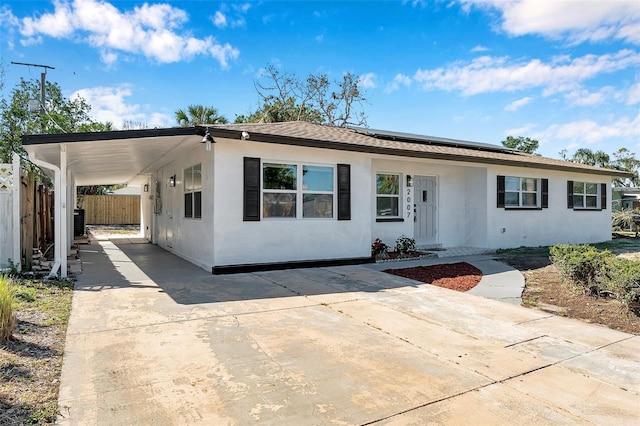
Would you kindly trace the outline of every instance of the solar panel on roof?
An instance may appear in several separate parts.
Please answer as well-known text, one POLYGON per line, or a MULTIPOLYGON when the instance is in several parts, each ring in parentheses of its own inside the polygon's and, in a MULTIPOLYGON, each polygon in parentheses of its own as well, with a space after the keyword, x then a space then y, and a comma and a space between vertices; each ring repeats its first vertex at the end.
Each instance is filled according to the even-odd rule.
POLYGON ((498 145, 469 141, 457 140, 409 133, 356 127, 348 127, 358 133, 372 137, 391 140, 397 140, 407 142, 447 146, 461 147, 479 150, 509 153, 519 152, 519 151, 498 145))

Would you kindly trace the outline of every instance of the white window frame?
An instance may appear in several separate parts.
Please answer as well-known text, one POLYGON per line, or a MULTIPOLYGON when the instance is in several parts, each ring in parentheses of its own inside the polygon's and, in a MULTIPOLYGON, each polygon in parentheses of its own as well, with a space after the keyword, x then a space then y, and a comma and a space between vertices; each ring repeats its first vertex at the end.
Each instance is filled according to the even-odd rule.
POLYGON ((336 220, 337 216, 337 169, 335 164, 322 164, 307 162, 295 162, 275 160, 266 160, 262 162, 260 175, 261 183, 261 219, 266 220, 336 220), (295 189, 268 189, 264 188, 264 168, 269 165, 296 166, 296 182, 295 189), (268 216, 264 216, 264 195, 269 193, 284 194, 294 194, 296 207, 295 215, 291 217, 268 216), (321 167, 331 169, 332 179, 332 191, 311 190, 307 190, 304 185, 304 166, 315 167, 321 167), (304 217, 304 196, 310 194, 331 195, 332 204, 331 217, 304 217))
POLYGON ((601 184, 599 183, 580 181, 573 181, 573 189, 572 193, 573 201, 573 210, 601 210, 600 202, 601 200, 601 184), (586 191, 586 185, 591 185, 595 186, 596 190, 595 194, 588 194, 586 191), (587 206, 587 197, 595 197, 595 206, 587 206), (576 197, 582 197, 582 206, 576 205, 576 197), (582 184, 582 192, 575 192, 576 186, 582 184))
POLYGON ((394 172, 376 172, 374 184, 375 186, 374 193, 375 191, 375 211, 376 219, 397 219, 402 218, 402 206, 401 202, 402 186, 402 174, 394 172), (398 180, 398 194, 379 194, 377 182, 380 175, 396 176, 398 180), (384 215, 380 216, 378 213, 378 198, 388 198, 397 199, 398 213, 397 215, 384 215))
POLYGON ((504 207, 508 209, 514 209, 521 208, 525 209, 532 208, 540 208, 542 204, 542 179, 540 178, 525 177, 519 176, 505 176, 505 189, 504 194, 505 200, 504 207), (535 191, 523 190, 523 180, 534 180, 536 187, 535 191), (524 204, 523 199, 526 194, 536 194, 536 201, 535 205, 531 204, 524 204), (507 190, 508 185, 507 183, 509 179, 518 179, 518 190, 507 190), (508 204, 507 194, 518 193, 518 204, 508 204))

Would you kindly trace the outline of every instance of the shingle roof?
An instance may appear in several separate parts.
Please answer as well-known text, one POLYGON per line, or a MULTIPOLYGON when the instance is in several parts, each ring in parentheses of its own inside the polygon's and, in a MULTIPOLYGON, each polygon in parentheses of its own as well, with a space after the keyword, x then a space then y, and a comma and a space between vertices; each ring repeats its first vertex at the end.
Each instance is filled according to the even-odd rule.
POLYGON ((203 135, 207 128, 213 136, 240 139, 243 131, 249 133, 252 141, 362 152, 366 152, 408 157, 438 159, 452 161, 491 164, 569 171, 619 177, 631 177, 628 172, 602 168, 530 154, 493 145, 393 132, 376 133, 372 131, 368 135, 366 129, 343 128, 320 125, 306 122, 281 122, 279 123, 250 123, 200 126, 196 126, 198 133, 203 135))

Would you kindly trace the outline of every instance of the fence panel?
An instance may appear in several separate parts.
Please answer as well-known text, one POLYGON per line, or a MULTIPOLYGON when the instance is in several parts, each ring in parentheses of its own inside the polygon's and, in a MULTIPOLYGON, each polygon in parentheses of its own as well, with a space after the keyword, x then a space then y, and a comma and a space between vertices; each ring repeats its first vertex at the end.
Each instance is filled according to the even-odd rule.
POLYGON ((9 266, 9 259, 16 263, 19 259, 13 259, 14 255, 13 246, 14 243, 13 238, 13 214, 13 177, 12 172, 13 168, 13 164, 0 164, 0 268, 5 268, 9 266))
POLYGON ((84 195, 81 205, 85 210, 85 224, 106 225, 140 225, 140 195, 84 195))

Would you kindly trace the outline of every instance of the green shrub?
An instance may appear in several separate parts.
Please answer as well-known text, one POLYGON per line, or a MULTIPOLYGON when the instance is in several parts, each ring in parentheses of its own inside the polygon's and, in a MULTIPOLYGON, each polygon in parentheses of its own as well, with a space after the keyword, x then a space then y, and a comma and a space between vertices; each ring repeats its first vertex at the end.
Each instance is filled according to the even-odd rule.
POLYGON ((12 283, 10 279, 3 275, 0 275, 0 342, 7 342, 12 336, 15 325, 15 315, 13 312, 14 297, 12 283))
POLYGON ((406 255, 412 252, 415 252, 416 248, 416 244, 415 239, 402 235, 396 239, 396 244, 395 249, 401 256, 406 255))
POLYGON ((622 258, 615 258, 614 261, 610 262, 607 275, 608 279, 606 285, 606 289, 617 299, 627 306, 630 310, 636 311, 640 311, 640 262, 622 258))
POLYGON ((371 248, 371 252, 372 256, 373 257, 377 259, 386 259, 388 256, 388 247, 380 238, 376 238, 372 244, 371 248))
POLYGON ((550 256, 551 260, 559 270, 562 279, 566 281, 571 281, 580 287, 584 293, 598 296, 605 291, 607 278, 608 264, 615 256, 608 250, 599 251, 593 247, 588 245, 573 245, 564 244, 554 246, 550 248, 550 256))

